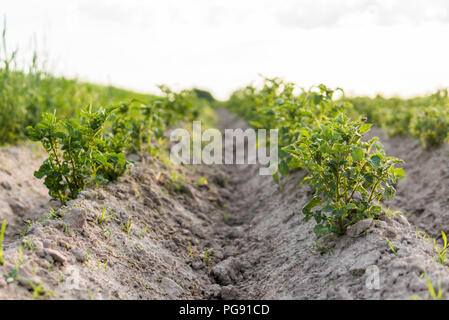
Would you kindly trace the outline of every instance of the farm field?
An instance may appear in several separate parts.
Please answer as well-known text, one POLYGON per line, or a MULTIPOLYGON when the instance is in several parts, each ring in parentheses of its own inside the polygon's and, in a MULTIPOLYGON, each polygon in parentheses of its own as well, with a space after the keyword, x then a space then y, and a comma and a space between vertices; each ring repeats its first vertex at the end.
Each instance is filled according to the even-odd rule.
MULTIPOLYGON (((447 48, 440 39, 449 31, 448 4, 432 0, 424 7, 417 2, 351 1, 287 1, 281 5, 267 0, 220 4, 209 2, 117 2, 75 0, 70 3, 43 0, 40 9, 24 3, 7 3, 0 38, 0 300, 115 300, 160 300, 178 300, 163 312, 202 317, 205 306, 238 306, 242 316, 258 315, 253 304, 269 308, 279 300, 369 300, 449 300, 449 94, 447 48), (35 36, 25 45, 25 36, 31 32, 35 36)), ((285 305, 279 304, 264 316, 274 316, 285 305)))
MULTIPOLYGON (((388 127, 380 123, 369 131, 370 116, 349 99, 332 99, 333 90, 323 86, 294 96, 293 85, 277 79, 266 79, 261 89, 250 87, 235 93, 227 102, 219 102, 188 92, 174 93, 165 88, 165 95, 156 98, 141 110, 140 103, 124 102, 118 105, 118 116, 111 114, 102 127, 101 138, 93 144, 84 141, 82 136, 90 134, 82 127, 92 123, 90 119, 102 119, 103 111, 84 110, 80 122, 58 122, 50 113, 26 133, 34 142, 23 139, 1 149, 0 187, 1 217, 6 224, 2 246, 0 293, 2 299, 389 299, 418 299, 447 298, 449 275, 446 263, 446 247, 440 235, 447 230, 445 213, 449 208, 446 194, 449 177, 446 166, 449 149, 443 138, 439 145, 429 146, 411 135, 387 135, 388 127), (161 132, 178 121, 185 122, 190 117, 223 129, 248 129, 251 125, 267 128, 280 127, 280 161, 273 176, 260 176, 258 164, 179 165, 171 163, 165 143, 169 138, 161 132), (80 145, 77 157, 85 166, 72 166, 65 144, 70 133, 80 145), (319 153, 327 161, 317 165, 312 139, 324 135, 333 143, 319 153), (374 266, 379 278, 369 286, 369 270, 374 266), (85 148, 106 158, 83 156, 85 148), (347 189, 357 196, 351 198, 336 195, 347 189), (50 140, 60 147, 56 153, 45 144, 50 140), (343 157, 336 170, 325 166, 343 157), (115 173, 110 176, 103 173, 93 180, 91 171, 115 173), (366 163, 378 168, 384 167, 383 171, 366 170, 366 163), (373 137, 379 137, 382 143, 371 148, 373 137), (333 174, 342 174, 337 188, 333 174), (299 184, 308 175, 313 182, 299 184), (335 146, 348 146, 346 150, 334 150, 335 146), (297 144, 295 140, 312 144, 307 146, 297 144), (75 180, 84 186, 76 190, 75 180), (71 132, 76 124, 80 134, 71 132), (56 155, 60 160, 60 167, 56 166, 56 155), (358 175, 343 175, 355 171, 358 175), (370 174, 380 181, 376 184, 370 174)), ((427 121, 441 121, 430 116, 427 121)))

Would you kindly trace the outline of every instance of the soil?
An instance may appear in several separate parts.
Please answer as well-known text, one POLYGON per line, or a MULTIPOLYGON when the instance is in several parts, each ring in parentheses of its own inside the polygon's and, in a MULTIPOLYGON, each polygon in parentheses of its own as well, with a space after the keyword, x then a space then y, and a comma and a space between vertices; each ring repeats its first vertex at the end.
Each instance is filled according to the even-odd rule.
MULTIPOLYGON (((5 264, 0 267, 0 299, 30 299, 34 297, 49 299, 389 299, 430 298, 426 274, 437 289, 440 284, 444 299, 449 297, 449 269, 436 261, 433 241, 424 232, 434 237, 448 230, 449 200, 446 191, 449 183, 448 146, 430 150, 423 150, 417 141, 407 138, 388 138, 377 128, 371 133, 380 137, 388 154, 404 158, 407 178, 400 182, 396 199, 389 204, 393 210, 400 210, 405 213, 382 217, 379 221, 364 220, 351 227, 344 237, 329 236, 317 238, 313 232, 314 221, 302 222, 301 208, 314 194, 308 187, 299 183, 305 175, 301 170, 293 173, 276 185, 271 176, 261 176, 257 165, 174 166, 164 157, 148 159, 144 162, 135 159, 138 166, 115 182, 95 189, 83 191, 79 198, 62 207, 49 200, 45 186, 32 175, 45 156, 35 144, 0 149, 0 217, 8 222, 4 254, 5 264), (63 217, 55 219, 49 216, 51 207, 63 217), (100 221, 103 209, 108 220, 100 221), (34 221, 28 229, 24 221, 34 221)), ((218 110, 221 128, 246 128, 241 119, 222 110, 218 110)))

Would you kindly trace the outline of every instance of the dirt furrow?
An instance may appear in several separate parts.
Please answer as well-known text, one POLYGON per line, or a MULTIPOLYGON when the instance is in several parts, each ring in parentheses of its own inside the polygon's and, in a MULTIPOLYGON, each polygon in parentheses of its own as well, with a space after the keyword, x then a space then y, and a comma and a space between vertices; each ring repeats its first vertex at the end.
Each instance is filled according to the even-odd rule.
MULTIPOLYGON (((407 213, 412 224, 402 215, 382 217, 380 221, 364 220, 349 228, 347 235, 340 237, 327 236, 317 238, 313 232, 314 221, 302 222, 301 209, 314 193, 305 185, 298 185, 306 173, 301 171, 293 172, 276 186, 271 176, 260 176, 258 165, 173 166, 168 159, 149 159, 114 183, 83 192, 80 197, 59 210, 62 219, 41 219, 55 203, 50 202, 41 181, 32 177, 32 172, 38 167, 43 155, 32 146, 1 149, 0 192, 0 218, 6 218, 8 222, 5 256, 6 262, 0 269, 0 299, 29 299, 36 293, 32 285, 42 284, 46 291, 38 293, 44 298, 71 299, 386 299, 406 299, 413 296, 430 297, 424 273, 436 284, 439 279, 445 299, 449 290, 449 273, 447 267, 436 262, 433 243, 416 231, 416 227, 436 234, 447 225, 447 178, 445 160, 446 147, 426 152, 413 140, 401 141, 384 137, 377 128, 374 132, 383 141, 388 153, 405 159, 408 177, 398 185, 398 196, 391 206, 407 213), (35 219, 31 228, 19 237, 13 236, 23 229, 23 219, 35 219), (111 218, 101 222, 103 208, 111 218)), ((221 129, 248 128, 242 119, 223 110, 217 110, 221 129)))
MULTIPOLYGON (((449 288, 449 274, 448 269, 435 261, 435 254, 431 241, 416 231, 416 227, 408 222, 404 215, 383 216, 380 221, 364 220, 349 228, 347 235, 340 237, 329 236, 317 238, 313 232, 314 221, 301 222, 301 209, 314 193, 306 186, 298 184, 306 173, 299 171, 291 174, 282 180, 278 187, 271 177, 258 175, 257 167, 249 166, 223 166, 231 178, 230 184, 233 201, 227 203, 229 216, 233 218, 235 234, 241 236, 231 244, 235 247, 235 254, 214 267, 212 273, 218 275, 217 282, 232 288, 233 296, 240 298, 261 299, 407 299, 414 296, 425 298, 429 297, 428 287, 423 274, 427 273, 433 281, 440 280, 443 292, 449 288)), ((398 205, 409 204, 403 211, 421 205, 431 211, 431 203, 421 203, 430 193, 417 192, 419 188, 427 190, 439 189, 436 185, 441 178, 445 180, 444 169, 440 162, 445 149, 429 154, 418 146, 416 142, 410 140, 404 150, 410 149, 410 143, 415 145, 414 151, 433 164, 431 171, 433 176, 420 181, 426 174, 413 178, 423 162, 410 162, 406 168, 415 185, 409 187, 410 179, 398 185, 398 205), (427 185, 433 179, 435 183, 427 185)), ((232 128, 245 126, 241 121, 224 112, 220 115, 223 125, 232 128)), ((377 129, 374 134, 379 135, 387 147, 388 154, 401 156, 394 144, 395 140, 388 139, 377 129)), ((410 220, 432 229, 441 219, 434 216, 430 220, 417 220, 411 215, 410 220)), ((445 192, 443 187, 437 192, 445 192)))

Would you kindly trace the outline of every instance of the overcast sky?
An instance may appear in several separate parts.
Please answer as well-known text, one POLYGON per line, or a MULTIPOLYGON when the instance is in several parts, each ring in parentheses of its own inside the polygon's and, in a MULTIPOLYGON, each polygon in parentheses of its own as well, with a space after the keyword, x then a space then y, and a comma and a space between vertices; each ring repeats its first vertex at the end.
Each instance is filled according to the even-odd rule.
POLYGON ((147 92, 157 92, 156 85, 164 83, 179 88, 196 86, 211 90, 218 98, 225 98, 234 89, 260 79, 258 74, 280 77, 306 87, 319 83, 343 87, 347 93, 372 95, 381 92, 388 95, 397 94, 405 96, 425 93, 449 84, 449 1, 441 0, 327 0, 274 1, 264 0, 199 0, 107 1, 103 0, 53 1, 1 0, 0 11, 7 19, 9 47, 18 47, 22 55, 30 51, 32 39, 36 38, 38 49, 47 52, 50 69, 56 73, 101 83, 106 83, 147 92))

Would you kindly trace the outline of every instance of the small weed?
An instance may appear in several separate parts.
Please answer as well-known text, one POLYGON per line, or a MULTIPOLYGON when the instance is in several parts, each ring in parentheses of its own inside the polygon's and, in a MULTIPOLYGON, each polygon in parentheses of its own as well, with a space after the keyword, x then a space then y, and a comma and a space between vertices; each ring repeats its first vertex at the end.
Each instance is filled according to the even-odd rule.
POLYGON ((19 268, 25 263, 24 258, 23 260, 23 255, 22 246, 20 246, 18 250, 19 250, 19 259, 20 260, 16 261, 16 267, 19 268))
POLYGON ((103 261, 100 259, 97 264, 97 268, 99 269, 103 268, 105 272, 107 272, 108 260, 105 260, 104 264, 103 261))
POLYGON ((132 226, 132 220, 130 219, 128 219, 126 223, 126 225, 125 223, 122 227, 122 231, 127 232, 125 233, 129 234, 132 226))
POLYGON ((106 236, 108 240, 110 240, 112 233, 110 228, 106 228, 102 230, 102 233, 106 236))
POLYGON ((435 300, 440 300, 442 299, 441 282, 442 281, 438 280, 438 293, 436 293, 431 281, 426 271, 425 274, 425 275, 428 287, 428 290, 432 299, 435 300))
POLYGON ((17 278, 19 270, 18 268, 13 268, 11 272, 6 274, 5 273, 5 278, 7 283, 11 283, 15 281, 17 278))
POLYGON ((26 236, 27 235, 29 230, 33 223, 33 221, 31 220, 24 220, 25 229, 24 229, 17 234, 16 236, 20 239, 26 236))
POLYGON ((197 181, 197 186, 207 186, 208 184, 207 178, 205 177, 200 177, 197 181))
POLYGON ((114 214, 106 215, 107 206, 106 208, 106 205, 103 209, 101 214, 97 215, 95 222, 98 224, 102 225, 103 224, 108 220, 114 216, 114 214))
POLYGON ((327 247, 315 240, 313 240, 315 244, 313 247, 316 248, 318 248, 318 252, 321 254, 329 254, 327 255, 331 256, 333 252, 333 249, 327 247))
POLYGON ((144 237, 149 226, 147 225, 140 234, 140 236, 139 234, 140 238, 144 238, 144 237))
POLYGON ((4 261, 3 254, 3 249, 4 235, 6 227, 6 220, 3 220, 2 225, 0 232, 0 265, 3 265, 5 260, 4 261))
POLYGON ((56 293, 54 292, 43 288, 43 284, 42 281, 39 285, 35 285, 32 281, 29 281, 29 282, 32 287, 33 291, 32 296, 33 294, 33 299, 40 299, 46 297, 52 297, 56 295, 56 293))
POLYGON ((206 250, 204 254, 203 263, 204 264, 208 266, 210 266, 210 254, 209 249, 206 248, 206 250))
POLYGON ((397 255, 397 251, 393 243, 387 238, 385 238, 386 240, 387 248, 389 248, 394 255, 397 255))
POLYGON ((31 251, 36 249, 36 244, 32 241, 28 239, 24 239, 24 241, 22 243, 23 248, 27 249, 25 250, 29 250, 31 251))
POLYGON ((442 232, 443 246, 441 249, 436 243, 436 239, 433 240, 434 248, 435 251, 437 255, 437 257, 435 257, 436 261, 444 265, 445 263, 445 261, 448 255, 448 247, 447 238, 444 232, 442 232))
POLYGON ((426 242, 430 242, 431 239, 429 235, 426 233, 422 231, 419 231, 416 227, 416 235, 418 239, 421 239, 426 242))

